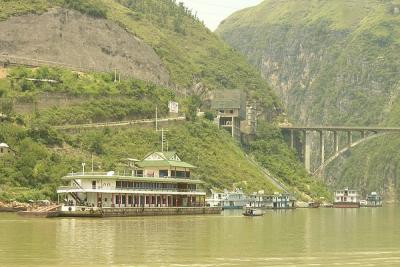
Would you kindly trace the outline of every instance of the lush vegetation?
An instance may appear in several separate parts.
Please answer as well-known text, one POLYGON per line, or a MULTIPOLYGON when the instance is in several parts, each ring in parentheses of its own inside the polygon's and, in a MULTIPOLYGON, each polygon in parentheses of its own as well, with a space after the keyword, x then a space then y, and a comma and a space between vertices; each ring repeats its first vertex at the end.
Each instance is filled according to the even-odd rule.
POLYGON ((160 117, 168 112, 168 100, 178 100, 172 91, 147 82, 131 79, 115 82, 112 74, 79 74, 69 70, 41 67, 36 69, 19 68, 11 69, 6 79, 0 80, 0 95, 4 97, 0 103, 0 111, 6 114, 18 113, 18 104, 27 104, 38 105, 42 103, 44 98, 46 103, 42 104, 32 116, 34 121, 52 125, 77 124, 110 121, 118 121, 126 119, 140 119, 153 117, 157 105, 160 117), (55 99, 60 98, 68 99, 66 105, 60 107, 55 99), (56 102, 51 103, 52 99, 56 102), (46 105, 47 109, 42 106, 46 105))
MULTIPOLYGON (((0 170, 2 189, 0 198, 9 199, 27 200, 54 196, 55 188, 61 183, 60 178, 72 169, 79 170, 81 162, 89 160, 92 153, 95 157, 96 169, 107 170, 118 168, 122 158, 133 157, 139 158, 151 151, 160 149, 160 137, 151 126, 123 129, 109 129, 84 131, 80 133, 57 132, 51 126, 58 125, 136 118, 154 117, 154 106, 158 106, 160 115, 167 114, 167 102, 172 99, 179 101, 182 109, 188 113, 191 122, 169 126, 168 139, 169 149, 178 151, 182 158, 199 166, 195 176, 205 181, 207 189, 214 188, 218 189, 240 187, 250 193, 262 189, 270 193, 276 190, 256 166, 250 164, 244 153, 225 131, 220 131, 210 121, 214 118, 209 111, 205 119, 196 119, 196 111, 201 101, 195 97, 184 99, 176 98, 172 91, 142 81, 126 80, 120 83, 114 81, 111 74, 80 74, 67 70, 42 67, 34 69, 20 68, 9 69, 7 78, 0 81, 2 85, 2 100, 5 104, 10 99, 17 101, 34 102, 41 98, 49 100, 55 95, 69 96, 70 103, 62 106, 53 106, 49 103, 32 113, 20 113, 17 106, 4 104, 3 111, 10 117, 0 125, 0 141, 7 142, 16 152, 16 156, 1 160, 4 167, 0 170)), ((270 125, 261 128, 257 140, 250 144, 248 152, 279 179, 293 189, 297 196, 302 197, 306 195, 314 197, 327 195, 325 191, 309 177, 288 148, 278 130, 270 125)))
POLYGON ((207 88, 211 90, 218 89, 240 89, 244 90, 254 99, 259 101, 259 106, 270 112, 274 112, 280 103, 266 82, 259 76, 258 71, 247 63, 244 57, 237 53, 207 29, 203 25, 190 10, 172 0, 118 0, 113 1, 107 0, 73 1, 67 0, 21 0, 17 1, 0 1, 0 20, 15 15, 26 13, 41 13, 54 6, 62 6, 80 11, 87 14, 106 18, 117 23, 144 41, 153 48, 169 71, 173 83, 183 90, 201 82, 207 88))
MULTIPOLYGON (((266 0, 258 6, 240 11, 225 20, 217 32, 231 45, 245 54, 248 58, 279 91, 286 104, 289 117, 294 124, 311 124, 350 125, 365 126, 374 125, 397 126, 400 119, 400 108, 398 75, 400 68, 400 1, 394 0, 383 1, 377 0, 366 1, 346 0, 329 1, 299 0, 278 1, 266 0)), ((335 165, 338 169, 330 169, 327 179, 332 187, 342 187, 345 181, 355 181, 349 183, 363 190, 394 191, 383 182, 393 178, 384 171, 379 179, 376 173, 385 168, 387 154, 375 141, 362 147, 354 150, 347 162, 339 162, 335 165), (359 166, 363 166, 370 159, 368 154, 372 154, 375 160, 365 171, 359 171, 359 166)), ((395 147, 398 141, 393 135, 387 142, 395 147)), ((396 154, 389 154, 395 159, 396 154)))
POLYGON ((287 146, 280 130, 271 125, 263 123, 258 126, 256 139, 250 143, 249 152, 260 164, 266 168, 276 177, 282 181, 294 192, 298 194, 305 194, 314 198, 320 196, 328 198, 329 195, 325 187, 321 181, 317 181, 307 173, 298 160, 296 154, 287 146))
MULTIPOLYGON (((123 158, 131 157, 140 158, 145 156, 148 152, 160 150, 160 133, 155 132, 153 128, 138 127, 126 129, 112 129, 94 130, 75 134, 61 135, 50 128, 41 128, 37 124, 31 128, 18 126, 8 123, 2 123, 0 127, 0 140, 6 140, 16 152, 16 156, 6 158, 1 160, 0 177, 1 190, 0 199, 8 199, 12 198, 22 201, 47 197, 55 198, 55 188, 61 184, 60 178, 68 172, 81 170, 81 162, 90 162, 92 153, 94 155, 95 169, 105 171, 112 169, 118 169, 123 158)), ((194 176, 206 182, 206 188, 231 189, 238 187, 250 192, 262 189, 270 193, 277 191, 262 174, 258 169, 249 163, 244 153, 230 137, 227 133, 218 130, 212 123, 207 120, 172 126, 167 134, 169 149, 178 151, 182 158, 187 161, 196 164, 198 168, 194 176)))
POLYGON ((399 158, 400 140, 397 134, 390 134, 385 136, 375 138, 361 145, 357 148, 345 154, 342 159, 334 162, 325 172, 326 181, 332 184, 333 179, 338 186, 350 186, 354 188, 361 188, 364 194, 369 193, 373 191, 377 191, 381 193, 386 192, 386 200, 395 200, 400 192, 400 185, 397 180, 400 174, 399 158))
MULTIPOLYGON (((61 133, 54 130, 53 125, 152 116, 155 106, 159 106, 160 114, 166 113, 168 100, 178 100, 189 121, 183 124, 169 127, 168 147, 176 150, 186 160, 199 166, 196 175, 205 181, 207 189, 243 187, 247 192, 263 189, 268 193, 276 190, 262 174, 258 168, 249 163, 243 151, 224 131, 220 131, 206 119, 202 120, 196 118, 196 110, 202 103, 201 98, 189 91, 188 98, 179 98, 169 89, 133 79, 115 83, 111 74, 83 74, 62 69, 44 68, 31 69, 17 68, 10 70, 6 79, 0 80, 0 93, 2 110, 9 118, 0 124, 0 141, 7 142, 16 152, 16 156, 2 160, 4 167, 0 169, 0 198, 26 200, 30 198, 54 197, 55 187, 60 184, 60 177, 72 170, 80 170, 82 161, 89 161, 92 153, 95 159, 96 169, 107 170, 118 167, 120 159, 126 157, 141 157, 150 151, 161 148, 159 135, 151 128, 110 129, 87 131, 79 133, 61 133), (33 113, 20 112, 15 103, 33 103, 37 106, 33 113), (57 94, 72 99, 68 105, 55 105, 49 100, 57 94)), ((58 0, 0 1, 0 21, 23 13, 41 13, 56 5, 70 8, 95 17, 104 18, 117 23, 152 47, 161 58, 178 90, 189 89, 196 84, 202 83, 204 87, 211 90, 239 88, 247 92, 249 97, 258 101, 258 107, 263 109, 265 117, 273 118, 280 110, 279 101, 255 68, 250 66, 245 59, 208 30, 204 26, 190 10, 170 0, 101 0, 79 1, 58 0)), ((258 140, 250 146, 249 152, 264 165, 296 191, 314 196, 326 195, 307 175, 284 144, 274 128, 268 128, 260 135, 258 140)), ((207 113, 207 118, 211 119, 213 114, 207 113)))

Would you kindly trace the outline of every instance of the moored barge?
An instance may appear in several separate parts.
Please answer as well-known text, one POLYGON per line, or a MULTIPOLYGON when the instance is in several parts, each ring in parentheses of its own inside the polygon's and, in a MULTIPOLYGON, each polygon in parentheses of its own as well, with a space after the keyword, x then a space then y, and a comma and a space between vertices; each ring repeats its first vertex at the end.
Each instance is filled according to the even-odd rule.
POLYGON ((129 169, 122 172, 86 172, 69 174, 61 179, 68 181, 69 185, 58 188, 57 192, 64 201, 59 212, 59 216, 76 217, 117 217, 140 216, 181 215, 220 214, 221 207, 206 207, 205 201, 206 193, 201 189, 202 181, 191 177, 191 171, 196 168, 189 163, 183 162, 175 152, 154 152, 146 156, 142 161, 134 160, 129 160, 129 169))
POLYGON ((335 191, 334 196, 334 200, 333 207, 336 208, 360 208, 360 197, 358 191, 354 190, 350 190, 347 188, 344 189, 335 191))
POLYGON ((295 201, 296 201, 293 196, 287 193, 280 193, 276 192, 272 195, 265 195, 263 191, 258 191, 260 192, 254 193, 250 196, 249 206, 264 209, 280 210, 281 209, 296 209, 295 201))
POLYGON ((363 207, 382 207, 383 205, 383 200, 382 196, 381 196, 376 192, 371 192, 367 197, 365 202, 364 205, 360 205, 363 207))

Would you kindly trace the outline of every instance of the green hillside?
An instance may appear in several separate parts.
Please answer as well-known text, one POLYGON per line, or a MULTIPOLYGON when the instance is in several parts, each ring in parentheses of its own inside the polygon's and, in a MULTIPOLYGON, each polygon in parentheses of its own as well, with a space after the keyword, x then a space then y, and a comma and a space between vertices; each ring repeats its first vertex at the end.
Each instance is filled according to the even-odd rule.
POLYGON ((30 13, 40 14, 53 7, 60 6, 71 9, 75 9, 85 14, 99 18, 104 18, 117 23, 152 47, 156 52, 170 73, 172 81, 181 90, 190 88, 201 81, 208 89, 212 90, 224 88, 245 90, 252 97, 260 101, 260 106, 269 111, 281 105, 265 81, 261 79, 256 69, 247 63, 244 57, 234 51, 211 32, 184 6, 175 4, 173 0, 91 0, 87 1, 79 0, 20 0, 18 1, 1 1, 0 6, 0 20, 4 20, 12 16, 30 13))
MULTIPOLYGON (((108 170, 117 166, 122 157, 141 157, 150 151, 160 148, 160 138, 153 129, 140 127, 84 131, 79 133, 65 133, 54 130, 56 125, 112 121, 153 117, 156 105, 160 116, 166 116, 168 100, 177 100, 188 119, 186 123, 169 126, 169 148, 176 150, 185 160, 199 166, 195 174, 206 182, 206 189, 243 187, 248 193, 262 189, 270 193, 276 190, 256 166, 250 164, 239 144, 233 141, 225 132, 218 129, 209 121, 196 118, 195 113, 198 107, 203 105, 201 98, 189 89, 195 84, 201 83, 210 90, 241 88, 263 108, 263 117, 273 118, 279 114, 280 102, 267 84, 246 60, 203 26, 185 7, 176 5, 173 1, 120 1, 102 0, 80 1, 52 1, 38 0, 34 1, 4 1, 0 3, 0 19, 5 20, 10 17, 30 13, 40 14, 56 6, 77 10, 92 17, 113 21, 154 48, 169 72, 173 83, 168 88, 132 78, 116 82, 112 73, 82 73, 64 69, 43 67, 32 69, 22 67, 0 70, 4 77, 0 82, 0 95, 1 111, 9 117, 0 124, 0 141, 9 143, 17 153, 16 157, 2 160, 3 166, 0 170, 0 198, 26 200, 30 198, 54 197, 54 188, 60 184, 60 177, 73 170, 79 170, 82 161, 89 162, 93 152, 97 168, 108 170)), ((245 151, 257 160, 275 176, 290 187, 300 197, 311 197, 328 196, 326 189, 308 175, 296 160, 294 152, 287 147, 280 132, 274 127, 272 121, 260 121, 261 126, 256 140, 246 146, 245 151)))
MULTIPOLYGON (((9 117, 0 124, 0 140, 9 144, 16 152, 16 156, 1 159, 0 177, 1 191, 0 198, 26 200, 34 198, 54 197, 55 188, 61 183, 60 178, 68 172, 80 170, 81 162, 90 162, 92 153, 95 158, 95 168, 104 171, 117 168, 120 164, 122 158, 132 157, 141 158, 149 152, 160 149, 160 134, 154 131, 154 125, 115 129, 109 128, 76 132, 57 132, 53 126, 59 125, 138 118, 154 118, 155 105, 158 106, 160 116, 166 116, 168 100, 180 101, 183 110, 190 114, 191 98, 183 99, 176 96, 171 90, 133 79, 114 84, 111 74, 78 74, 67 70, 42 67, 37 69, 18 68, 8 69, 7 78, 0 80, 3 112, 9 117), (55 106, 37 110, 32 113, 17 112, 21 104, 33 104, 46 93, 46 100, 51 101, 52 97, 61 93, 72 98, 67 106, 55 106), (58 79, 59 83, 30 82, 25 77, 58 79), (75 104, 73 99, 80 99, 75 104)), ((168 126, 168 141, 169 149, 177 151, 186 161, 195 163, 198 167, 195 175, 206 182, 206 189, 219 189, 241 187, 247 192, 262 190, 272 193, 277 190, 262 174, 259 168, 251 164, 241 148, 225 131, 219 129, 209 121, 189 116, 190 121, 168 126)), ((327 196, 325 188, 310 178, 296 160, 293 152, 288 149, 279 131, 272 126, 260 127, 258 139, 251 143, 247 152, 275 175, 300 197, 310 197, 327 196)))
MULTIPOLYGON (((400 119, 399 104, 400 38, 400 1, 393 1, 320 0, 266 0, 257 6, 237 12, 223 22, 217 31, 220 36, 232 46, 246 55, 248 59, 272 85, 284 103, 293 124, 309 124, 354 125, 363 126, 374 125, 397 126, 400 119)), ((386 161, 386 153, 376 153, 382 151, 378 144, 372 142, 364 147, 362 151, 356 149, 351 155, 351 160, 343 162, 330 170, 328 175, 333 187, 342 186, 348 181, 353 185, 363 189, 373 189, 364 185, 364 181, 375 186, 374 190, 387 191, 386 184, 379 182, 388 179, 386 172, 381 173, 381 178, 376 178, 376 173, 385 168, 396 168, 395 155, 391 155, 393 160, 386 161), (368 161, 367 153, 374 154, 375 164, 360 172, 358 168, 368 161)), ((398 137, 392 136, 384 140, 389 144, 395 146, 398 137)), ((397 174, 389 179, 397 179, 397 174)))

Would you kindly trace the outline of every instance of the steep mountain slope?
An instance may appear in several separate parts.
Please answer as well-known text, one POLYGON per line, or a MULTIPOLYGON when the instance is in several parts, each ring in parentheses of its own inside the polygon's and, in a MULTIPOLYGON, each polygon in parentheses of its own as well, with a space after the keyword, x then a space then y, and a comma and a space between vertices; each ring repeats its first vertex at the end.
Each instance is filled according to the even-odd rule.
MULTIPOLYGON (((117 24, 124 30, 142 41, 154 50, 167 70, 170 77, 170 87, 177 87, 178 91, 189 93, 191 88, 196 84, 201 83, 210 90, 225 88, 232 89, 238 88, 244 90, 254 99, 259 101, 260 108, 263 108, 270 113, 279 108, 280 104, 268 85, 260 77, 255 68, 251 67, 242 56, 234 51, 206 28, 191 12, 182 5, 178 5, 172 0, 85 0, 37 0, 31 1, 22 0, 18 1, 1 1, 0 6, 0 20, 8 20, 12 17, 35 13, 36 20, 40 21, 41 17, 47 17, 56 12, 51 8, 60 7, 67 9, 77 10, 89 17, 95 18, 100 26, 104 24, 104 18, 110 26, 117 24)), ((127 60, 128 54, 112 53, 124 51, 124 45, 110 38, 100 47, 106 47, 98 53, 112 54, 113 58, 111 66, 122 70, 126 68, 124 62, 134 62, 136 57, 127 60), (118 62, 118 58, 125 58, 125 61, 118 62)), ((53 30, 62 35, 70 23, 65 21, 65 16, 60 14, 53 19, 58 25, 64 27, 51 29, 46 36, 44 31, 40 31, 50 48, 61 40, 55 38, 53 30)), ((90 31, 90 25, 83 23, 76 32, 81 35, 85 32, 90 31)), ((27 40, 24 44, 29 47, 34 40, 27 40)), ((61 58, 56 54, 57 50, 51 49, 45 51, 54 51, 55 58, 61 58)), ((140 56, 137 61, 137 65, 142 66, 140 56)), ((157 77, 161 74, 156 71, 152 76, 157 77)), ((0 55, 4 48, 0 45, 0 55)), ((97 44, 94 40, 88 43, 97 44)), ((93 22, 88 17, 86 21, 93 22)), ((5 52, 12 54, 13 50, 5 52)), ((72 35, 66 31, 65 35, 72 35)), ((75 56, 79 54, 72 51, 75 56)))
MULTIPOLYGON (((9 193, 13 187, 28 187, 28 191, 18 195, 26 200, 32 193, 53 195, 54 189, 60 182, 59 178, 72 168, 79 169, 81 160, 87 160, 92 152, 105 170, 116 166, 121 157, 133 156, 140 157, 150 149, 159 148, 159 136, 151 129, 128 129, 84 132, 77 134, 55 132, 54 125, 153 117, 155 107, 158 106, 160 116, 167 113, 168 100, 177 100, 190 121, 171 129, 170 147, 175 149, 188 160, 199 166, 198 175, 206 181, 207 188, 232 188, 236 185, 249 191, 259 189, 271 192, 275 189, 256 166, 249 164, 240 146, 209 122, 196 119, 196 111, 199 106, 198 95, 192 96, 191 88, 201 83, 206 95, 208 90, 229 89, 239 88, 247 92, 249 97, 258 102, 264 117, 272 119, 280 113, 280 103, 268 85, 245 59, 208 30, 184 7, 170 0, 143 0, 127 1, 97 0, 80 1, 74 0, 0 1, 0 17, 8 32, 8 42, 3 47, 11 55, 16 51, 29 51, 29 46, 39 45, 34 39, 12 38, 9 27, 18 31, 15 21, 27 19, 33 24, 47 18, 56 26, 40 32, 41 49, 32 51, 50 55, 62 60, 64 56, 55 46, 60 41, 54 32, 71 37, 75 34, 80 38, 93 27, 119 27, 116 31, 122 35, 124 40, 136 39, 133 44, 115 42, 104 37, 102 47, 111 47, 114 51, 134 49, 144 49, 122 56, 98 48, 96 39, 92 38, 79 45, 83 53, 89 52, 87 62, 98 60, 97 53, 107 53, 100 56, 105 62, 96 62, 96 67, 103 67, 111 62, 117 67, 137 60, 138 66, 142 66, 141 60, 147 60, 146 54, 137 55, 138 51, 148 51, 152 63, 158 66, 157 56, 162 64, 152 72, 144 65, 145 73, 133 72, 133 78, 123 78, 121 82, 114 82, 114 73, 83 73, 60 68, 43 67, 32 69, 22 67, 2 70, 3 77, 0 81, 0 110, 8 116, 7 122, 0 123, 0 140, 9 143, 18 152, 16 158, 8 160, 0 171, 1 183, 8 185, 3 195, 10 199, 9 193), (78 20, 89 22, 78 27, 72 22, 62 22, 65 14, 78 20), (164 67, 168 73, 168 83, 164 85, 161 73, 164 67)), ((268 123, 266 129, 258 134, 257 143, 249 145, 248 151, 267 168, 271 167, 271 173, 287 184, 300 196, 327 196, 325 188, 308 176, 285 144, 279 131, 268 123)), ((71 57, 78 57, 76 50, 71 57)), ((75 40, 69 40, 71 47, 75 40)))
POLYGON ((105 19, 86 16, 77 11, 60 8, 54 8, 40 15, 27 14, 11 18, 5 21, 0 22, 0 53, 21 58, 36 59, 60 63, 80 69, 110 72, 116 70, 124 76, 131 76, 165 85, 169 84, 169 75, 158 56, 151 47, 129 33, 122 27, 105 19), (34 38, 31 37, 34 32, 34 38))
MULTIPOLYGON (((317 0, 267 0, 256 7, 237 12, 223 22, 217 32, 227 42, 247 56, 249 61, 260 70, 265 79, 271 83, 283 101, 293 124, 379 125, 396 126, 400 120, 399 111, 399 100, 400 86, 398 76, 400 72, 400 1, 395 1, 317 0)), ((331 169, 328 175, 334 186, 343 185, 342 179, 353 182, 350 184, 364 189, 364 181, 375 182, 377 170, 391 166, 397 166, 393 156, 389 162, 380 154, 375 155, 375 169, 362 173, 355 170, 367 160, 365 153, 357 153, 357 159, 341 163, 339 169, 331 169)), ((369 152, 380 151, 377 143, 365 144, 364 150, 369 152)), ((384 190, 384 183, 377 183, 374 190, 384 190)), ((398 137, 392 136, 385 141, 396 143, 398 137)), ((383 181, 387 175, 382 173, 383 181)), ((396 174, 391 179, 398 179, 396 174)))
POLYGON ((393 109, 393 104, 399 91, 396 75, 399 70, 399 31, 400 17, 399 13, 400 1, 330 1, 286 0, 282 1, 268 0, 258 6, 238 12, 223 22, 217 31, 221 37, 234 47, 247 55, 250 61, 261 70, 263 76, 271 83, 283 100, 290 116, 297 123, 361 124, 359 125, 381 124, 393 109))

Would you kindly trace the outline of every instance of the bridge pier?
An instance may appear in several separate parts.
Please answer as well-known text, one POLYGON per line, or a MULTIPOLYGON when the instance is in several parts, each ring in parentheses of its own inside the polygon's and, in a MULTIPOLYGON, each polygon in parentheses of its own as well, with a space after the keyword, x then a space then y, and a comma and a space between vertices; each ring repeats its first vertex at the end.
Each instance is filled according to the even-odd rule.
POLYGON ((349 131, 347 133, 347 143, 348 147, 351 147, 352 143, 352 133, 353 132, 349 131))
POLYGON ((321 165, 324 164, 325 160, 325 146, 324 133, 323 131, 319 131, 320 137, 320 153, 321 161, 321 165))
POLYGON ((348 150, 353 146, 356 146, 360 143, 381 134, 393 133, 394 132, 400 133, 400 127, 384 128, 386 127, 359 127, 337 126, 327 126, 309 127, 311 126, 301 127, 288 126, 280 126, 280 129, 285 130, 285 133, 290 130, 290 146, 292 149, 296 147, 295 140, 295 133, 303 139, 301 152, 303 156, 302 160, 303 160, 305 168, 308 172, 311 172, 311 144, 313 133, 319 133, 319 148, 321 165, 316 169, 319 174, 323 168, 342 153, 348 150), (326 132, 329 132, 333 133, 333 147, 334 155, 329 155, 326 159, 325 150, 325 142, 326 132), (347 134, 347 144, 343 145, 340 151, 339 141, 339 133, 347 134), (355 136, 357 140, 353 143, 353 132, 360 133, 361 138, 358 141, 358 133, 355 136))
POLYGON ((334 153, 337 154, 339 150, 339 141, 338 132, 336 131, 332 132, 334 133, 334 153))
POLYGON ((311 170, 311 142, 310 138, 309 133, 308 131, 303 131, 303 135, 304 139, 303 143, 304 149, 303 147, 304 155, 304 160, 305 168, 309 173, 311 170))
POLYGON ((294 149, 294 130, 290 130, 290 145, 291 149, 294 149))

